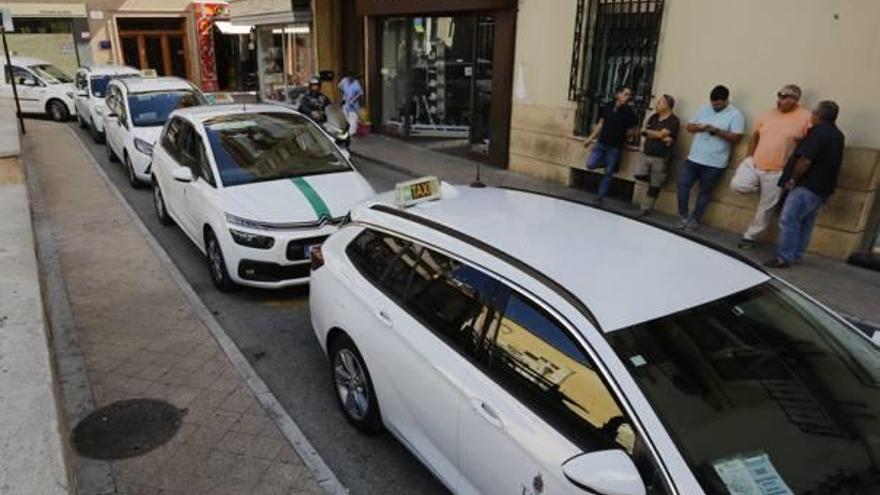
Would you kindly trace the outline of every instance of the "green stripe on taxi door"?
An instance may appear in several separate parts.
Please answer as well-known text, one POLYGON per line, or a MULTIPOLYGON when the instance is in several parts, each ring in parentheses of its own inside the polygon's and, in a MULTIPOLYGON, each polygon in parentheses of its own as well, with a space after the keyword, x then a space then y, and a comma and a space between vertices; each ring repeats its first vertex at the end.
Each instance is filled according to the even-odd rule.
POLYGON ((291 179, 293 183, 300 191, 307 200, 314 211, 318 220, 325 218, 331 218, 330 212, 327 206, 323 200, 307 181, 301 177, 296 177, 291 179))

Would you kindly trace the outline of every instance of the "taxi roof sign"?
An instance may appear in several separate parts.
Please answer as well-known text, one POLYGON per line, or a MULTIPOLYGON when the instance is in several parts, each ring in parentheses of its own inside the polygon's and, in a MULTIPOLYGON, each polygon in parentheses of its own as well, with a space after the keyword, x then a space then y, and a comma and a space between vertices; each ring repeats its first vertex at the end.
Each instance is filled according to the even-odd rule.
POLYGON ((442 195, 440 180, 435 176, 429 176, 398 183, 395 186, 395 202, 398 207, 408 207, 422 202, 440 199, 442 195))

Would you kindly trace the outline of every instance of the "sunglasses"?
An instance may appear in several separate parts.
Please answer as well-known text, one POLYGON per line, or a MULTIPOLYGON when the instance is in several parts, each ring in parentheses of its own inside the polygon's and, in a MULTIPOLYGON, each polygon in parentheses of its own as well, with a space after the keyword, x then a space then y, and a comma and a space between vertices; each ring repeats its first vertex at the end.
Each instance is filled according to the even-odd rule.
POLYGON ((780 92, 776 94, 778 99, 782 99, 789 98, 796 99, 798 98, 797 94, 780 92))

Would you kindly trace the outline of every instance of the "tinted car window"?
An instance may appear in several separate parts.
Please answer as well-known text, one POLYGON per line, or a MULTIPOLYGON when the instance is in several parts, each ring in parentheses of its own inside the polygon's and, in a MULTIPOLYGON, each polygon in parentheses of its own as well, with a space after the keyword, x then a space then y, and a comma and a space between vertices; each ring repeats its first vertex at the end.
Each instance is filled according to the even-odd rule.
POLYGON ((159 92, 152 92, 129 95, 128 100, 133 125, 137 127, 154 126, 160 126, 166 121, 170 113, 175 109, 207 104, 202 96, 194 91, 185 91, 159 92))
POLYGON ((31 65, 30 69, 38 75, 45 81, 50 84, 68 83, 72 82, 71 77, 56 67, 50 64, 38 64, 36 65, 31 65))
POLYGON ((178 144, 180 137, 182 124, 182 120, 178 118, 174 118, 168 125, 163 134, 162 141, 162 145, 171 156, 179 160, 179 153, 178 144))
POLYGON ((31 72, 25 69, 15 66, 7 66, 5 71, 7 84, 10 80, 9 73, 10 67, 14 78, 17 85, 24 85, 26 81, 30 81, 34 85, 40 85, 38 81, 31 72))
POLYGON ((334 145, 315 124, 298 114, 268 112, 233 114, 213 119, 205 123, 205 130, 223 186, 229 186, 318 174, 350 171, 350 167, 334 145))
POLYGON ((409 249, 410 243, 384 234, 369 230, 365 230, 349 244, 346 251, 352 262, 367 279, 378 285, 381 278, 404 250, 409 249))

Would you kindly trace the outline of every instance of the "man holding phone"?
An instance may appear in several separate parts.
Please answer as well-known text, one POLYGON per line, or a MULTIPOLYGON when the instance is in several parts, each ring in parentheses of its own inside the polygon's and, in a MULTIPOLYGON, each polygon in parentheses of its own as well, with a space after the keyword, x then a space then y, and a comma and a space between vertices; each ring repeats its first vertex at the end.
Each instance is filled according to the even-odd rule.
POLYGON ((701 107, 686 127, 694 136, 689 155, 679 175, 677 187, 678 211, 681 220, 676 227, 688 231, 694 231, 699 228, 701 219, 710 201, 712 192, 722 176, 730 158, 732 147, 742 139, 745 126, 743 114, 729 102, 729 89, 722 85, 718 85, 710 92, 710 103, 701 107), (690 193, 693 186, 699 180, 699 193, 694 210, 690 212, 690 193))

